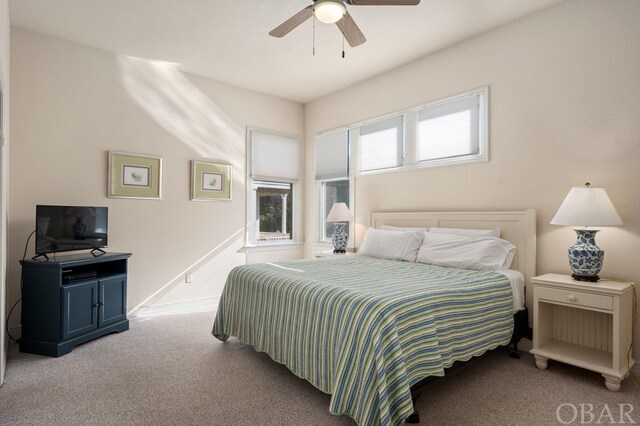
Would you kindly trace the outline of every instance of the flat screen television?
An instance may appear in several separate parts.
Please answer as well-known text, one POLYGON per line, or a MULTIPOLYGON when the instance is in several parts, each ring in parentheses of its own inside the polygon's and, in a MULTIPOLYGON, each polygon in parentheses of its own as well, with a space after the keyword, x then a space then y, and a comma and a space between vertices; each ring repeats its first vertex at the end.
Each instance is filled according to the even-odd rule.
POLYGON ((83 250, 97 250, 107 246, 108 238, 108 207, 70 206, 36 205, 36 255, 45 255, 49 253, 83 250))

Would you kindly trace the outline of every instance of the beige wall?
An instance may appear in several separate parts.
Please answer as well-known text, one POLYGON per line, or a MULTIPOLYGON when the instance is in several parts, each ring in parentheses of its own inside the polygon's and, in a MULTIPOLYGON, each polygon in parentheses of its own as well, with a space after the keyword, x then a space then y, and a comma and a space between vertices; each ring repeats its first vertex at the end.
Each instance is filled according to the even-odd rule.
MULTIPOLYGON (((313 140, 316 133, 332 129, 486 85, 490 86, 490 162, 363 176, 356 178, 356 223, 367 226, 371 211, 437 210, 516 210, 535 208, 538 214, 537 273, 569 272, 566 249, 575 241, 575 233, 568 227, 552 226, 549 222, 571 187, 589 182, 605 188, 624 222, 624 227, 604 229, 598 236, 598 245, 607 252, 601 276, 640 283, 640 264, 637 260, 640 249, 640 102, 640 2, 632 0, 605 1, 591 0, 565 2, 306 105, 306 194, 313 194, 313 140)), ((316 234, 314 203, 305 205, 307 240, 305 251, 310 256, 316 234)), ((635 326, 635 359, 640 361, 640 321, 635 326)), ((361 240, 365 228, 360 226, 355 240, 361 240)))
MULTIPOLYGON (((11 130, 14 143, 11 158, 8 267, 8 298, 10 304, 19 297, 19 264, 26 238, 34 228, 35 204, 97 205, 109 207, 109 251, 131 251, 128 297, 128 309, 144 304, 204 298, 220 294, 227 271, 233 266, 245 263, 245 253, 237 253, 244 239, 245 201, 245 127, 250 126, 299 135, 303 132, 303 105, 182 73, 171 64, 128 57, 63 41, 12 27, 12 90, 17 95, 11 99, 15 120, 11 130), (163 156, 163 200, 107 199, 107 163, 110 150, 163 156), (189 200, 190 159, 210 158, 230 162, 233 167, 232 202, 193 202, 189 200), (193 272, 194 283, 184 284, 185 272, 193 272)), ((34 255, 32 242, 28 256, 34 255)), ((20 313, 11 320, 16 325, 20 313)))
POLYGON ((0 0, 0 81, 3 95, 2 114, 3 127, 2 132, 5 139, 5 145, 0 148, 0 385, 3 384, 5 372, 7 347, 7 338, 5 334, 5 319, 7 314, 6 305, 6 270, 7 260, 6 256, 7 248, 7 230, 6 226, 7 220, 8 159, 9 151, 9 130, 10 68, 10 29, 8 0, 0 0))

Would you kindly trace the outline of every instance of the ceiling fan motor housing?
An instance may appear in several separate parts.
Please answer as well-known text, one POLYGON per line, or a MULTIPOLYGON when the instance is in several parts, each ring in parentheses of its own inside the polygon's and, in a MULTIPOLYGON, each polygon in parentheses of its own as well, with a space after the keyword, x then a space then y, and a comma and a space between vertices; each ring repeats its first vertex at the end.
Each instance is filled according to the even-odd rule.
POLYGON ((346 13, 346 8, 342 0, 319 0, 314 3, 313 10, 315 16, 320 22, 328 24, 332 24, 338 21, 343 18, 346 13))

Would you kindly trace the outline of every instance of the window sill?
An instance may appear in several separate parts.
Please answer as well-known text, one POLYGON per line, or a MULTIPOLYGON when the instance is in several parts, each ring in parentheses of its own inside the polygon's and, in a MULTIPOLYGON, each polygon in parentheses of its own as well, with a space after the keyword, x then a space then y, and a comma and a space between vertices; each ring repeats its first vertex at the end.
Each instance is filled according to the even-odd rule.
POLYGON ((289 241, 285 242, 276 242, 260 244, 246 245, 237 252, 246 253, 270 251, 292 250, 300 248, 304 243, 302 242, 289 241))
MULTIPOLYGON (((312 248, 316 251, 333 250, 334 246, 331 242, 321 241, 315 241, 317 242, 313 243, 312 248)), ((346 248, 347 253, 348 252, 355 253, 356 251, 355 247, 354 246, 350 241, 346 248)))

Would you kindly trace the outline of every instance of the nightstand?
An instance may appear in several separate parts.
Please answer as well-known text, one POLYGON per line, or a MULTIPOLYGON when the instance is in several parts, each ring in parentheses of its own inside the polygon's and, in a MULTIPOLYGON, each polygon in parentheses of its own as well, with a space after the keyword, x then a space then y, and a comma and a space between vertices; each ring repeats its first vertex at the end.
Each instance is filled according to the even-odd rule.
POLYGON ((338 253, 334 253, 333 250, 324 250, 322 251, 315 251, 313 254, 314 258, 318 258, 332 256, 352 256, 356 254, 354 252, 338 253))
POLYGON ((548 274, 532 278, 534 299, 533 304, 533 348, 531 352, 535 357, 537 368, 546 369, 548 358, 601 373, 605 380, 606 387, 611 391, 618 391, 622 380, 629 376, 629 370, 634 364, 631 354, 633 309, 633 283, 604 280, 592 283, 573 280, 570 276, 559 274, 548 274))

